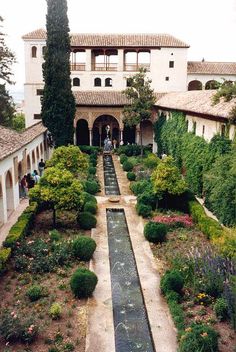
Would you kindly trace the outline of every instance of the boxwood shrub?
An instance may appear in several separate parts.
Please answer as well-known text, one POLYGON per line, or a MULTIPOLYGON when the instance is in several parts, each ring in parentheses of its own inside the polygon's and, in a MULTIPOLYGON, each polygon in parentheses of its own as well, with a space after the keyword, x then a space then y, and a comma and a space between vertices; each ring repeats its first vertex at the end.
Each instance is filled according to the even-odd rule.
POLYGON ((72 251, 74 256, 79 259, 84 261, 88 261, 91 259, 96 248, 96 243, 92 238, 84 236, 80 236, 73 240, 72 245, 72 251))
POLYGON ((172 270, 167 270, 163 276, 162 276, 160 284, 161 291, 162 291, 166 296, 169 292, 174 291, 178 293, 181 294, 183 286, 184 286, 184 280, 182 275, 179 270, 174 269, 172 270))
POLYGON ((128 160, 124 162, 123 165, 123 170, 128 172, 133 170, 133 164, 128 160))
POLYGON ((151 207, 154 211, 156 208, 157 201, 157 197, 155 193, 154 193, 150 190, 146 190, 148 191, 144 191, 142 194, 138 195, 138 202, 143 203, 143 204, 151 206, 151 207))
POLYGON ((11 248, 4 248, 0 249, 0 274, 5 271, 6 267, 6 264, 11 255, 11 248))
POLYGON ((150 215, 151 217, 152 210, 151 206, 143 204, 143 203, 138 202, 136 205, 136 210, 139 216, 141 216, 145 218, 149 217, 150 215))
POLYGON ((146 180, 142 180, 140 181, 132 182, 130 186, 131 191, 137 196, 141 194, 145 191, 149 189, 150 189, 151 186, 150 181, 146 180))
MULTIPOLYGON (((161 223, 151 221, 147 223, 144 228, 144 235, 146 239, 150 242, 157 243, 161 243, 166 240, 167 231, 167 227, 166 225, 161 223)), ((151 208, 150 205, 149 207, 151 208)))
POLYGON ((96 274, 85 268, 78 268, 74 273, 71 278, 70 283, 71 289, 75 297, 82 298, 86 298, 92 295, 93 292, 97 284, 98 280, 96 274))
POLYGON ((96 173, 96 167, 92 166, 90 166, 88 170, 88 173, 92 175, 95 175, 96 173))
POLYGON ((44 296, 43 292, 43 288, 41 286, 37 285, 33 285, 29 287, 26 293, 26 294, 32 303, 33 302, 34 302, 40 299, 40 298, 44 296))
POLYGON ((121 154, 120 157, 120 163, 122 164, 128 160, 128 158, 125 154, 121 154))
POLYGON ((94 180, 88 180, 84 182, 84 188, 85 192, 92 194, 95 194, 100 191, 100 187, 98 183, 94 180))
POLYGON ((127 177, 129 181, 135 181, 136 177, 135 173, 130 171, 128 172, 127 173, 127 177))
POLYGON ((77 217, 77 221, 81 229, 88 230, 92 228, 96 227, 96 223, 97 223, 96 217, 89 212, 80 212, 77 217))
POLYGON ((96 204, 97 204, 97 201, 95 196, 89 193, 85 192, 83 194, 84 200, 84 204, 88 202, 92 202, 96 204))
POLYGON ((95 215, 97 211, 97 204, 93 202, 88 202, 84 204, 84 212, 88 212, 95 215))

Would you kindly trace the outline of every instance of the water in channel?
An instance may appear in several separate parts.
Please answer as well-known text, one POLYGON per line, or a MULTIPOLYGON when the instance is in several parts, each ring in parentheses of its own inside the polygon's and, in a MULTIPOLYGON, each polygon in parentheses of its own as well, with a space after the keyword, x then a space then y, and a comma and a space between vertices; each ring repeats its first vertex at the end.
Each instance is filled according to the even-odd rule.
POLYGON ((105 190, 105 194, 108 195, 120 195, 119 186, 117 180, 114 166, 112 156, 110 155, 104 155, 103 160, 104 174, 105 190))
POLYGON ((145 307, 135 260, 129 235, 125 214, 123 209, 107 209, 107 221, 110 267, 112 291, 113 314, 115 333, 115 340, 116 352, 155 352, 153 344, 146 311, 145 307))

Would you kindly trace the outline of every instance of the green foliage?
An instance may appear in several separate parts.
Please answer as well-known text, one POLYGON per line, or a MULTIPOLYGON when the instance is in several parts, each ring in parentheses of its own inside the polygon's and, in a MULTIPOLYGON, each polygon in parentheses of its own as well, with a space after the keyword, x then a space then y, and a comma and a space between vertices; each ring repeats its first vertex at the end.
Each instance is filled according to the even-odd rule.
POLYGON ((138 195, 138 199, 137 197, 138 202, 146 205, 151 206, 152 209, 155 210, 158 198, 157 197, 155 193, 150 190, 146 190, 148 191, 144 191, 142 194, 138 195))
POLYGON ((127 172, 127 177, 129 181, 135 181, 136 177, 135 173, 133 172, 127 172))
POLYGON ((220 224, 215 220, 207 216, 202 206, 196 201, 190 201, 189 204, 189 210, 191 215, 193 219, 197 224, 200 230, 210 239, 216 238, 221 236, 223 232, 223 230, 220 224))
POLYGON ((74 273, 71 278, 70 283, 71 289, 75 297, 82 298, 86 298, 92 295, 93 292, 96 286, 98 281, 97 277, 94 273, 89 270, 85 268, 78 268, 74 273))
POLYGON ((226 320, 228 317, 228 306, 227 301, 223 298, 218 298, 215 303, 214 306, 214 310, 217 317, 220 321, 226 320))
POLYGON ((145 218, 150 217, 152 212, 152 207, 150 205, 146 205, 140 202, 139 201, 136 205, 136 210, 139 216, 141 216, 145 218))
POLYGON ((190 327, 186 329, 184 334, 181 337, 181 338, 178 351, 181 352, 197 351, 206 352, 217 352, 218 350, 218 334, 214 329, 207 325, 194 323, 190 327))
POLYGON ((68 210, 75 209, 80 209, 83 205, 84 201, 83 196, 83 189, 82 185, 70 172, 66 170, 62 170, 55 167, 50 167, 45 170, 44 175, 40 178, 40 183, 34 186, 30 191, 30 198, 35 201, 40 202, 48 202, 54 211, 54 227, 55 225, 55 210, 60 209, 68 210))
POLYGON ((132 182, 130 186, 131 191, 135 194, 133 195, 139 196, 137 195, 141 194, 146 191, 151 189, 151 185, 149 181, 147 180, 142 180, 140 181, 132 182))
MULTIPOLYGON (((125 105, 123 112, 123 117, 124 115, 123 121, 126 125, 130 127, 135 126, 139 124, 143 121, 150 119, 151 117, 153 106, 156 100, 154 92, 151 88, 151 80, 147 79, 146 74, 146 69, 141 68, 138 73, 133 76, 129 78, 130 82, 130 87, 123 91, 123 94, 130 100, 130 105, 125 105)), ((143 154, 142 143, 142 127, 140 130, 141 154, 143 154)))
POLYGON ((96 248, 96 243, 92 238, 88 237, 84 237, 80 236, 73 240, 72 245, 72 247, 73 255, 77 258, 84 261, 88 261, 91 259, 96 248))
POLYGON ((122 164, 128 160, 128 158, 125 154, 121 154, 120 157, 120 163, 122 164))
POLYGON ((47 3, 47 21, 46 25, 47 31, 47 37, 45 58, 45 62, 43 63, 44 93, 42 99, 42 120, 44 124, 48 128, 51 133, 56 146, 73 144, 73 133, 74 131, 73 124, 76 107, 75 106, 75 100, 71 90, 70 69, 70 51, 71 53, 69 30, 67 14, 67 4, 66 0, 49 0, 47 3))
POLYGON ((157 243, 161 243, 165 241, 166 239, 167 231, 167 227, 165 224, 149 221, 151 222, 146 223, 144 229, 144 235, 146 239, 150 242, 157 243))
MULTIPOLYGON (((7 92, 5 84, 0 84, 0 125, 4 126, 5 127, 12 127, 13 123, 13 117, 15 110, 15 109, 12 97, 10 96, 8 90, 7 92)), ((0 67, 1 65, 1 58, 0 60, 0 67)), ((1 77, 1 72, 0 75, 1 77)))
POLYGON ((182 275, 179 270, 174 269, 164 272, 166 273, 162 276, 160 285, 162 293, 166 294, 171 291, 174 291, 180 294, 181 294, 183 286, 184 286, 184 280, 182 275))
POLYGON ((86 203, 85 204, 83 210, 84 212, 88 212, 94 215, 97 213, 97 204, 93 202, 88 202, 86 203))
POLYGON ((123 170, 128 172, 133 170, 133 164, 128 160, 124 162, 123 165, 123 170))
POLYGON ((29 287, 26 293, 26 294, 32 303, 33 302, 39 300, 40 298, 44 296, 43 289, 41 286, 37 285, 33 285, 29 287))
POLYGON ((83 183, 85 192, 89 193, 93 195, 99 192, 100 191, 100 187, 98 182, 95 180, 87 180, 83 183))
MULTIPOLYGON (((224 81, 220 86, 220 87, 212 99, 213 104, 217 104, 220 102, 221 98, 221 96, 224 100, 224 101, 228 102, 232 99, 236 97, 236 81, 232 82, 233 81, 224 81)), ((234 123, 236 120, 236 109, 235 105, 234 105, 230 112, 230 121, 234 123)))
MULTIPOLYGON (((132 144, 128 145, 124 145, 119 147, 118 150, 118 154, 121 155, 125 154, 125 155, 129 157, 133 156, 137 156, 141 154, 141 146, 136 144, 132 144)), ((149 146, 145 146, 144 148, 143 146, 143 150, 145 154, 149 152, 151 152, 151 148, 149 146)))
POLYGON ((185 318, 184 311, 182 307, 179 303, 180 297, 175 291, 169 291, 166 296, 169 308, 174 322, 177 329, 178 329, 179 334, 179 336, 184 329, 185 325, 185 318))
MULTIPOLYGON (((0 79, 6 82, 11 84, 12 83, 11 78, 12 73, 11 70, 11 65, 16 62, 15 57, 15 56, 11 51, 6 45, 5 40, 5 35, 1 30, 0 35, 0 45, 1 49, 0 64, 0 79)), ((3 18, 0 15, 0 27, 2 27, 3 18)))
POLYGON ((172 157, 168 156, 161 160, 157 167, 156 168, 153 172, 151 178, 153 186, 154 191, 158 194, 167 193, 175 195, 175 194, 179 195, 185 192, 187 188, 187 186, 180 173, 178 169, 175 165, 174 163, 174 159, 172 157))
POLYGON ((92 175, 95 175, 96 173, 96 167, 92 166, 90 166, 88 170, 88 173, 92 175))
POLYGON ((49 231, 50 240, 53 242, 57 242, 61 240, 61 234, 56 229, 52 229, 54 230, 49 231))
POLYGON ((146 158, 144 160, 144 164, 147 168, 152 169, 153 169, 157 166, 160 161, 160 160, 157 156, 156 154, 151 153, 149 154, 148 154, 146 158))
POLYGON ((22 114, 17 114, 13 116, 12 127, 15 130, 19 132, 23 131, 25 128, 25 118, 24 114, 20 113, 22 114))
POLYGON ((0 336, 7 342, 22 342, 28 344, 32 343, 36 338, 38 334, 38 327, 35 325, 34 320, 30 317, 25 317, 19 316, 18 312, 5 310, 1 315, 0 320, 0 336))
POLYGON ((97 223, 96 217, 89 212, 80 212, 77 217, 77 221, 81 229, 88 230, 89 230, 96 227, 96 223, 97 223))
POLYGON ((92 203, 90 202, 97 204, 97 202, 96 197, 89 193, 85 192, 83 192, 84 203, 88 203, 86 202, 92 203))
POLYGON ((73 174, 73 175, 82 177, 86 175, 87 174, 89 165, 88 160, 88 156, 80 151, 80 149, 78 146, 70 145, 68 146, 61 146, 54 150, 52 157, 47 163, 47 166, 52 167, 56 167, 61 170, 65 169, 73 174))
POLYGON ((11 255, 11 248, 1 248, 0 251, 0 274, 5 271, 6 267, 6 263, 7 263, 11 255))
POLYGON ((49 314, 53 320, 57 320, 61 318, 62 312, 62 308, 60 304, 55 302, 50 306, 49 313, 49 314))
POLYGON ((80 145, 80 150, 85 153, 89 155, 93 155, 97 156, 98 153, 102 151, 102 148, 96 146, 92 146, 82 145, 81 147, 80 145))

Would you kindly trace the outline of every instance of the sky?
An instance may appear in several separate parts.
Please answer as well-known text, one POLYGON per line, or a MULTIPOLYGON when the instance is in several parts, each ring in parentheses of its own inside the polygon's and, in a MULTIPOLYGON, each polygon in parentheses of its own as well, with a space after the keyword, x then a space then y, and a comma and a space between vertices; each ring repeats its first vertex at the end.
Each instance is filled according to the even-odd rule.
MULTIPOLYGON (((168 33, 191 45, 188 51, 188 61, 199 61, 203 58, 207 61, 236 61, 236 0, 119 0, 67 0, 69 25, 71 32, 78 33, 168 33)), ((0 0, 0 14, 4 19, 2 31, 7 34, 6 41, 9 48, 15 53, 17 61, 13 68, 15 85, 8 88, 14 96, 14 92, 22 93, 24 82, 24 49, 22 35, 39 28, 46 28, 46 13, 47 9, 46 0, 0 0)))

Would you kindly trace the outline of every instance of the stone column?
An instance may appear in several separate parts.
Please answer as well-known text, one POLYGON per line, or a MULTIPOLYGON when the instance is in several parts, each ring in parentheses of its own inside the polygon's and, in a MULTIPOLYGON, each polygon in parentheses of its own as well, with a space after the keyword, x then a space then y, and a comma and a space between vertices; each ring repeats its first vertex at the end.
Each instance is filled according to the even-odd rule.
POLYGON ((92 128, 89 128, 89 145, 92 146, 92 128))
POLYGON ((92 65, 92 56, 91 49, 86 49, 86 61, 85 70, 87 71, 91 71, 92 65))
POLYGON ((120 129, 120 141, 123 141, 123 129, 120 129))
POLYGON ((118 65, 117 70, 120 71, 124 71, 124 50, 122 49, 118 49, 118 65))
POLYGON ((138 145, 140 144, 140 129, 137 129, 136 127, 136 136, 135 140, 138 145))
POLYGON ((73 137, 73 142, 76 147, 77 144, 76 131, 75 129, 73 137))

